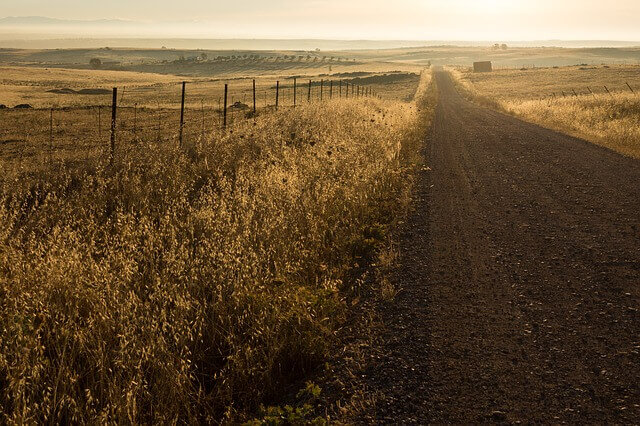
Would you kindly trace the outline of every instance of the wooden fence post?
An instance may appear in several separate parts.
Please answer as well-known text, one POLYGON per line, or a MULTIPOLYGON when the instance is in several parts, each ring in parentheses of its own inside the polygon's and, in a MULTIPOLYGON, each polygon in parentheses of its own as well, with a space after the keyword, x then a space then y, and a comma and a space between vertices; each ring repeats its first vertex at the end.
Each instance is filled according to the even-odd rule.
POLYGON ((277 111, 279 104, 279 81, 277 81, 276 84, 276 95, 275 104, 275 108, 277 111))
POLYGON ((49 164, 53 163, 52 162, 53 139, 53 108, 51 108, 50 111, 50 120, 49 125, 50 123, 49 134, 49 164))
POLYGON ((186 82, 182 82, 182 86, 181 107, 180 125, 179 134, 179 144, 182 148, 183 143, 183 139, 184 117, 185 98, 186 86, 186 82))
POLYGON ((635 93, 634 89, 630 86, 628 82, 625 82, 625 83, 629 89, 630 89, 633 94, 635 94, 635 93))
POLYGON ((332 99, 333 93, 333 80, 331 80, 330 83, 330 85, 329 98, 332 99))
POLYGON ((312 84, 312 80, 309 80, 308 89, 308 102, 311 102, 311 98, 312 84))
POLYGON ((346 90, 345 94, 346 92, 345 96, 348 100, 349 96, 349 84, 348 82, 344 84, 346 84, 346 90))
POLYGON ((98 106, 98 132, 99 140, 101 140, 101 106, 98 106))
POLYGON ((339 83, 339 97, 342 98, 342 80, 340 80, 339 83))
POLYGON ((134 103, 134 130, 133 128, 134 135, 134 139, 138 138, 137 137, 137 103, 134 103))
POLYGON ((110 163, 112 166, 114 159, 115 152, 116 134, 117 112, 117 88, 113 88, 112 111, 111 128, 110 151, 110 163))
POLYGON ((321 79, 320 86, 320 101, 323 101, 323 95, 324 81, 325 80, 321 79))
POLYGON ((613 96, 610 92, 606 85, 604 87, 606 92, 613 98, 613 96))
POLYGON ((226 129, 227 125, 227 112, 228 92, 228 84, 225 84, 224 90, 223 117, 223 128, 226 129))
POLYGON ((205 116, 204 101, 205 100, 201 99, 201 119, 202 117, 201 124, 201 141, 204 141, 205 135, 205 116))
POLYGON ((256 81, 257 80, 253 79, 253 112, 255 116, 257 110, 256 105, 256 81))
POLYGON ((293 87, 293 101, 294 109, 297 105, 297 78, 294 78, 293 87))
POLYGON ((158 113, 157 130, 157 142, 160 142, 161 140, 161 110, 160 103, 158 100, 158 113))

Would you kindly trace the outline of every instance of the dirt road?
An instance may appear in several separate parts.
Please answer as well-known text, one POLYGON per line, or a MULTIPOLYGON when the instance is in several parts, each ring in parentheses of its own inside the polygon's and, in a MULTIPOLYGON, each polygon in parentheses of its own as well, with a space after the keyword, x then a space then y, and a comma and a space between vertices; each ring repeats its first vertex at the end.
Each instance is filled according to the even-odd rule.
POLYGON ((441 97, 426 150, 429 168, 420 178, 415 211, 401 240, 401 264, 394 279, 401 292, 383 314, 387 327, 382 340, 382 356, 362 377, 370 393, 380 395, 366 422, 397 423, 454 422, 640 422, 640 162, 576 139, 526 123, 473 104, 458 95, 447 73, 435 74, 441 97))

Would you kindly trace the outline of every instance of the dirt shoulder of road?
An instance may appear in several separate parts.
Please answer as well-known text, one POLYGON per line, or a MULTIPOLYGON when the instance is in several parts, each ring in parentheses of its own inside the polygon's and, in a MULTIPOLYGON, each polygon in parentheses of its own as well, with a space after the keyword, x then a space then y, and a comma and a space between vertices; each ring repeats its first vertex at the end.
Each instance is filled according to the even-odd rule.
MULTIPOLYGON (((312 399, 315 414, 331 423, 344 424, 355 424, 375 420, 368 414, 375 405, 379 395, 371 390, 361 373, 375 368, 376 360, 382 357, 381 351, 384 345, 386 327, 384 317, 393 310, 396 296, 401 289, 397 288, 392 276, 399 267, 399 245, 408 229, 412 227, 412 217, 417 206, 416 199, 420 197, 419 190, 424 187, 424 179, 429 169, 425 164, 425 144, 419 151, 420 160, 416 164, 415 168, 407 178, 413 181, 412 190, 407 195, 407 210, 395 220, 389 231, 386 244, 379 248, 375 262, 360 272, 349 301, 351 309, 348 319, 338 332, 333 356, 326 362, 323 369, 312 376, 310 381, 322 391, 312 399)), ((421 115, 420 119, 424 141, 432 122, 437 102, 437 90, 433 82, 417 103, 421 115)), ((288 400, 295 406, 309 400, 308 395, 297 396, 288 400)))

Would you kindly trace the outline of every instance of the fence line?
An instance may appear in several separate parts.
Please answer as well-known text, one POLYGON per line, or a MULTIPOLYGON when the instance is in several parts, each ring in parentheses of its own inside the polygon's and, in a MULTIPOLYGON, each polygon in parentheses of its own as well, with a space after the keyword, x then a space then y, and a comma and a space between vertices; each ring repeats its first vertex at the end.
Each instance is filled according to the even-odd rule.
MULTIPOLYGON (((557 93, 552 91, 550 95, 539 95, 538 99, 543 100, 558 100, 561 98, 565 98, 573 96, 578 99, 582 96, 591 96, 594 100, 598 100, 598 95, 608 95, 612 100, 617 97, 614 95, 619 95, 625 93, 623 89, 623 91, 612 92, 607 85, 603 85, 604 91, 600 93, 594 90, 592 90, 591 86, 586 86, 586 92, 579 92, 574 88, 570 88, 571 92, 568 96, 564 90, 561 90, 557 93)), ((640 95, 628 82, 624 82, 626 87, 632 95, 640 95)))
MULTIPOLYGON (((53 163, 54 153, 65 152, 65 158, 78 157, 82 148, 92 153, 106 150, 109 165, 114 163, 119 148, 125 141, 140 142, 139 135, 156 133, 155 142, 177 140, 178 146, 183 147, 187 141, 217 130, 224 132, 239 119, 255 118, 258 112, 258 89, 255 78, 250 83, 250 95, 251 107, 239 100, 246 100, 246 89, 232 95, 229 83, 224 84, 224 97, 217 97, 217 108, 212 105, 216 100, 211 98, 211 93, 203 93, 197 82, 189 83, 185 81, 179 83, 181 91, 175 95, 179 97, 179 117, 173 103, 167 103, 168 96, 157 97, 157 87, 168 87, 164 85, 147 86, 140 88, 114 87, 111 92, 111 120, 107 145, 103 140, 103 105, 82 105, 70 107, 46 108, 46 122, 42 109, 5 109, 0 112, 9 114, 11 118, 0 120, 0 140, 17 143, 20 159, 25 154, 36 156, 44 152, 49 164, 53 163), (190 95, 189 86, 195 84, 194 91, 190 95), (195 101, 199 103, 198 107, 192 106, 195 101), (2 123, 12 123, 8 127, 2 123), (42 151, 42 145, 48 148, 42 151)), ((292 77, 292 84, 282 84, 278 79, 274 86, 264 89, 264 110, 271 109, 266 94, 271 90, 275 90, 275 110, 285 106, 283 100, 288 94, 292 102, 289 106, 294 107, 299 106, 297 77, 292 77)), ((307 98, 308 104, 317 100, 321 103, 334 98, 334 80, 309 80, 307 98), (325 86, 328 82, 328 96, 325 96, 325 86)), ((380 98, 375 90, 337 79, 340 88, 336 98, 349 98, 349 85, 353 96, 354 91, 361 92, 363 98, 380 98), (343 94, 343 83, 348 90, 343 94)))
POLYGON ((118 89, 113 87, 112 115, 111 125, 110 156, 110 163, 112 164, 114 160, 115 156, 116 131, 117 123, 117 93, 118 89))

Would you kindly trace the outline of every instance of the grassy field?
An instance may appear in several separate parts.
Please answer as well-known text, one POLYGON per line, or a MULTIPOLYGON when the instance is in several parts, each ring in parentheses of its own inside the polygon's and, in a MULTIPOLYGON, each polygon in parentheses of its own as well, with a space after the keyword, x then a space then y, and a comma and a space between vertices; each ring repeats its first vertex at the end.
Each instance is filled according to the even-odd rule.
MULTIPOLYGON (((292 68, 280 67, 274 70, 272 75, 254 74, 254 70, 249 67, 242 72, 220 72, 216 78, 188 77, 162 73, 103 70, 83 70, 64 68, 51 68, 20 66, 0 66, 0 103, 9 107, 25 103, 37 108, 110 105, 111 95, 71 94, 51 93, 61 89, 71 89, 77 91, 84 89, 109 89, 119 87, 124 105, 156 106, 160 103, 166 107, 180 102, 180 83, 186 80, 189 84, 187 103, 200 106, 202 102, 211 106, 218 106, 226 82, 230 88, 230 100, 249 101, 253 79, 257 80, 259 103, 264 104, 266 94, 268 103, 275 102, 275 83, 279 80, 283 88, 282 99, 284 104, 292 103, 293 78, 297 76, 300 87, 300 100, 306 100, 305 84, 311 79, 318 85, 321 79, 327 82, 325 95, 329 95, 329 81, 334 81, 337 96, 338 81, 370 87, 376 86, 380 94, 390 99, 410 99, 414 94, 419 74, 424 67, 380 66, 373 62, 345 72, 318 73, 319 69, 292 68)), ((314 93, 314 97, 319 97, 319 93, 314 93)))
POLYGON ((137 88, 141 89, 152 87, 176 86, 182 80, 176 76, 130 72, 83 70, 18 66, 0 66, 0 103, 10 107, 24 103, 29 104, 36 108, 55 108, 68 106, 108 104, 110 98, 108 94, 103 96, 58 94, 49 92, 53 90, 67 88, 76 90, 87 89, 109 89, 115 86, 137 88))
MULTIPOLYGON (((119 87, 117 132, 118 150, 144 140, 159 142, 176 142, 180 131, 181 77, 160 74, 96 70, 79 70, 31 67, 2 67, 0 71, 0 103, 10 107, 27 102, 33 109, 0 109, 0 180, 6 180, 34 170, 46 170, 52 164, 79 164, 90 158, 106 156, 109 145, 112 95, 109 90, 115 86, 119 87), (98 95, 76 93, 88 89, 103 89, 106 94, 98 95)), ((365 66, 364 71, 341 74, 311 76, 297 79, 296 104, 301 105, 346 97, 349 84, 349 98, 354 96, 353 85, 376 91, 381 98, 393 101, 412 102, 420 80, 420 74, 406 72, 378 73, 365 66), (313 80, 310 93, 308 80, 313 80)), ((238 102, 251 107, 253 78, 234 77, 217 79, 203 78, 187 78, 185 121, 182 138, 188 142, 219 132, 222 126, 224 85, 229 84, 228 106, 238 102)), ((273 109, 276 101, 276 82, 280 81, 278 101, 280 108, 290 109, 294 103, 294 80, 289 74, 278 77, 256 77, 257 107, 260 112, 273 109)), ((248 110, 239 108, 228 110, 228 123, 231 128, 246 118, 248 110)))
MULTIPOLYGON (((304 70, 304 74, 359 71, 366 67, 376 66, 378 72, 399 71, 415 71, 415 66, 424 66, 429 63, 436 65, 471 65, 473 61, 490 60, 498 67, 536 67, 566 66, 580 64, 640 64, 640 47, 610 48, 595 47, 585 48, 537 47, 511 47, 495 49, 489 42, 486 46, 456 46, 446 45, 417 47, 344 50, 230 50, 146 49, 136 48, 34 49, 0 49, 0 65, 4 64, 77 68, 89 68, 89 61, 93 58, 100 58, 107 68, 126 70, 181 74, 193 76, 214 76, 224 73, 242 73, 251 68, 254 75, 272 75, 284 68, 304 70)), ((155 45, 160 47, 161 41, 155 41, 155 45)))
MULTIPOLYGON (((190 128, 181 149, 176 142, 176 109, 137 110, 137 133, 132 133, 132 111, 124 108, 114 165, 108 165, 106 125, 97 135, 95 108, 56 109, 58 115, 52 154, 47 141, 49 110, 3 111, 2 153, 4 166, 0 189, 0 358, 0 412, 6 422, 49 422, 186 423, 241 420, 263 401, 273 399, 320 364, 329 350, 334 332, 347 312, 347 298, 356 292, 355 271, 376 259, 377 249, 389 239, 389 228, 408 204, 413 169, 421 162, 419 152, 435 99, 428 72, 404 83, 402 96, 396 87, 386 93, 390 99, 335 99, 305 103, 297 108, 263 108, 252 118, 240 113, 226 132, 218 126, 216 109, 197 110, 200 99, 190 100, 190 128), (203 131, 200 125, 203 110, 206 123, 203 131)), ((133 74, 111 75, 100 71, 89 84, 106 87, 124 79, 137 88, 124 96, 174 84, 173 77, 133 74)), ((49 78, 17 73, 11 78, 39 82, 35 90, 58 86, 85 87, 85 75, 56 69, 49 78)), ((385 79, 370 81, 383 90, 385 79)))
POLYGON ((640 82, 640 66, 584 66, 511 70, 501 70, 491 73, 474 73, 465 68, 452 69, 452 73, 467 94, 479 101, 527 120, 585 139, 627 155, 640 158, 640 82), (627 84, 635 91, 633 94, 627 84))
POLYGON ((56 49, 44 50, 0 49, 0 66, 25 66, 41 68, 57 68, 91 70, 90 60, 98 58, 101 62, 100 70, 139 72, 194 77, 236 78, 241 77, 270 77, 286 75, 314 76, 366 71, 377 73, 397 71, 406 72, 418 72, 425 66, 402 62, 381 60, 375 54, 361 55, 357 58, 347 52, 289 51, 234 51, 155 49, 56 49))
POLYGON ((509 46, 505 49, 496 49, 487 43, 487 46, 431 46, 395 49, 367 50, 359 50, 349 51, 349 55, 357 60, 392 62, 424 65, 430 63, 434 65, 455 65, 468 66, 477 61, 491 60, 497 68, 505 68, 568 66, 579 64, 640 64, 640 49, 636 47, 622 48, 571 48, 549 47, 517 47, 509 46))

